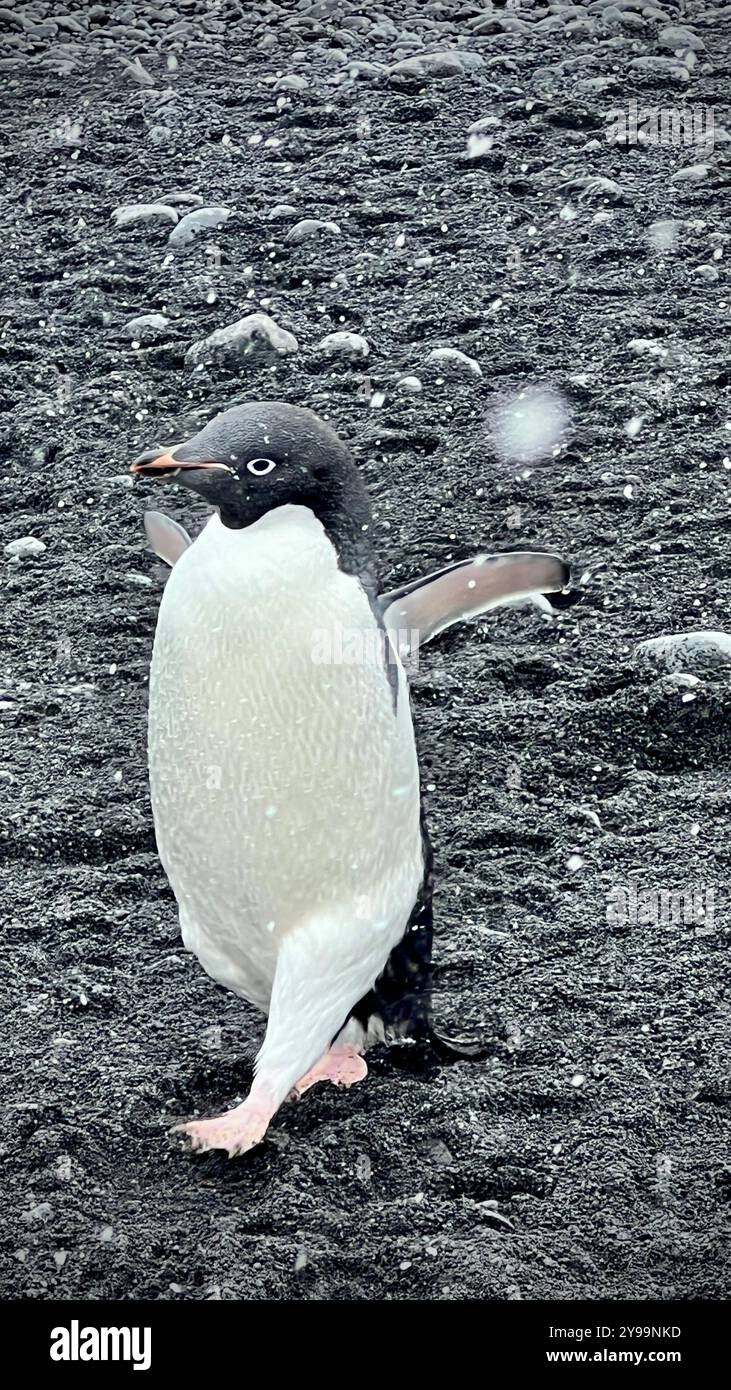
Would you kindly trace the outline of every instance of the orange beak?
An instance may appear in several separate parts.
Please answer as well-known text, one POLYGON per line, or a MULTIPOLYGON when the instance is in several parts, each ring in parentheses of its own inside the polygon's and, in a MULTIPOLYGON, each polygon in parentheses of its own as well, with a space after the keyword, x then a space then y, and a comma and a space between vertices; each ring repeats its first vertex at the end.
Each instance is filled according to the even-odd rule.
POLYGON ((224 471, 234 474, 235 470, 224 464, 215 462, 183 462, 175 459, 173 450, 158 455, 156 450, 152 450, 140 456, 130 467, 130 472, 137 477, 141 476, 161 479, 173 477, 180 472, 187 470, 215 470, 224 471))
POLYGON ((171 452, 157 455, 151 450, 152 457, 148 454, 143 455, 130 465, 130 472, 136 476, 172 476, 182 467, 189 467, 198 465, 182 465, 176 462, 171 452))

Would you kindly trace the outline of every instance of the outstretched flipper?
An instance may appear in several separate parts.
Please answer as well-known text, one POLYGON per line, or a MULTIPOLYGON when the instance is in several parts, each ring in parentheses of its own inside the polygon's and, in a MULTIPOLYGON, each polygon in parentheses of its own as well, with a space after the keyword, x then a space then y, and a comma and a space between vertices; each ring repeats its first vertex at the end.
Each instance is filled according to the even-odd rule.
MULTIPOLYGON (((414 655, 418 647, 454 624, 479 615, 499 606, 514 606, 530 602, 549 615, 570 605, 581 595, 576 591, 566 592, 570 577, 569 569, 557 555, 537 552, 515 552, 493 555, 483 555, 457 563, 381 595, 378 601, 385 625, 394 640, 400 656, 414 655)), ((145 513, 144 524, 150 547, 158 557, 172 567, 193 542, 186 530, 169 516, 151 509, 145 513)))
MULTIPOLYGON (((529 600, 540 601, 546 594, 564 592, 570 581, 570 570, 561 558, 553 554, 527 551, 481 556, 462 561, 382 595, 380 599, 385 625, 397 643, 400 655, 414 654, 419 646, 455 623, 480 615, 498 606, 529 600)), ((546 600, 538 606, 551 609, 546 600)))
MULTIPOLYGON (((409 628, 418 629, 421 644, 455 623, 480 614, 492 608, 531 601, 544 611, 551 612, 554 606, 545 597, 549 593, 562 595, 555 607, 568 607, 574 596, 565 593, 570 577, 569 569, 559 557, 548 553, 515 552, 495 555, 482 555, 449 566, 381 595, 378 600, 386 625, 392 633, 409 628)), ((193 541, 183 526, 162 512, 150 510, 145 513, 144 524, 149 544, 158 557, 172 567, 193 541)))
POLYGON ((158 557, 172 567, 192 542, 190 537, 184 528, 170 517, 158 511, 150 510, 144 514, 144 524, 147 538, 151 548, 158 557))

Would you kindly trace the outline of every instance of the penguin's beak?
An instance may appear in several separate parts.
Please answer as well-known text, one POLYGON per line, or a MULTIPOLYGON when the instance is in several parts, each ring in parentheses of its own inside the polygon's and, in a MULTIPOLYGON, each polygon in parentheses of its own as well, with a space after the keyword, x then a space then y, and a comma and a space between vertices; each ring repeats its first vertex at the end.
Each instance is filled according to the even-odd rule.
POLYGON ((135 477, 142 476, 148 476, 161 479, 165 477, 174 476, 177 472, 180 466, 173 457, 172 451, 160 452, 156 447, 140 455, 130 466, 130 471, 135 477))
POLYGON ((211 461, 180 461, 175 458, 173 450, 161 453, 156 447, 138 457, 130 466, 130 472, 136 477, 148 477, 152 479, 162 480, 174 477, 182 471, 218 470, 231 473, 235 471, 227 465, 211 461))

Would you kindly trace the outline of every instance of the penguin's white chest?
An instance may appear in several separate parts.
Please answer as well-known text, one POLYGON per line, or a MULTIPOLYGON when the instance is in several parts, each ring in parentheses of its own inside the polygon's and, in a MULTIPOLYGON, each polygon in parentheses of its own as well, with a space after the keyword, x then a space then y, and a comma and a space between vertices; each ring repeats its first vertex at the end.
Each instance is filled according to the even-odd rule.
POLYGON ((396 713, 372 611, 359 582, 339 570, 335 552, 320 523, 305 508, 286 506, 243 531, 227 530, 216 516, 172 570, 161 604, 151 668, 149 734, 151 795, 160 856, 178 901, 183 938, 212 976, 267 1009, 280 942, 299 926, 334 917, 347 922, 354 951, 372 958, 374 980, 406 926, 422 877, 418 770, 408 698, 402 670, 396 713))

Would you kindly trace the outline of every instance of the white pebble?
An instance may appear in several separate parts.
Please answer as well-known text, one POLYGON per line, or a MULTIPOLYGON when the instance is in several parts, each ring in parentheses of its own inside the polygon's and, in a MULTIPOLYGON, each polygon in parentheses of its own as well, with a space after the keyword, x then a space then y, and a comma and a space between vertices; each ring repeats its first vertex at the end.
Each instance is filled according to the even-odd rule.
POLYGON ((294 225, 287 234, 286 241, 295 244, 300 244, 308 240, 326 235, 335 236, 340 234, 341 228, 334 222, 311 218, 301 220, 294 225))
POLYGON ((482 369, 477 361, 461 351, 453 348, 446 347, 432 350, 426 358, 426 364, 436 366, 442 371, 446 371, 456 374, 466 374, 478 377, 482 375, 482 369))
POLYGON ((5 545, 4 549, 4 553, 9 556, 23 559, 41 554, 46 548, 46 544, 42 540, 29 536, 25 536, 12 541, 5 545))
POLYGON ((156 203, 154 204, 133 204, 120 206, 113 210, 111 216, 117 228, 123 228, 141 222, 160 220, 176 223, 178 222, 178 213, 172 206, 156 203))
POLYGON ((227 222, 231 215, 230 210, 224 207, 203 207, 187 213, 173 229, 168 238, 169 244, 175 246, 187 245, 195 239, 201 231, 222 226, 227 222))
POLYGON ((635 659, 639 664, 672 671, 692 672, 692 667, 717 666, 731 664, 731 635, 720 631, 698 630, 677 634, 667 634, 641 642, 635 649, 635 659))
POLYGON ((399 379, 396 385, 396 389, 413 394, 420 394, 423 390, 423 385, 419 377, 407 375, 399 379))
POLYGON ((146 337, 155 337, 166 329, 170 321, 165 315, 154 313, 139 316, 128 321, 123 328, 122 332, 133 340, 139 340, 146 337))
POLYGON ((369 346, 367 340, 359 334, 347 331, 338 331, 326 335, 317 345, 318 350, 333 356, 337 355, 349 357, 367 357, 369 353, 369 346))

